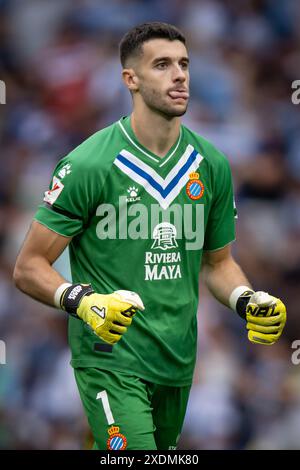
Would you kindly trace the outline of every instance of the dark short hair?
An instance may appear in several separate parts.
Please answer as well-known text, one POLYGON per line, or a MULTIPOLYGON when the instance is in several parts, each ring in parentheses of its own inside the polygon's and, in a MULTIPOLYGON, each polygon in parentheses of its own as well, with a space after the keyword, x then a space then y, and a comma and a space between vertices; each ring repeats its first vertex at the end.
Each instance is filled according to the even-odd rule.
POLYGON ((142 49, 143 43, 152 39, 167 39, 171 41, 177 40, 181 41, 185 46, 186 42, 186 39, 180 30, 173 25, 161 22, 148 22, 139 25, 133 28, 126 33, 121 40, 119 45, 120 59, 122 66, 125 68, 128 58, 142 54, 142 49))

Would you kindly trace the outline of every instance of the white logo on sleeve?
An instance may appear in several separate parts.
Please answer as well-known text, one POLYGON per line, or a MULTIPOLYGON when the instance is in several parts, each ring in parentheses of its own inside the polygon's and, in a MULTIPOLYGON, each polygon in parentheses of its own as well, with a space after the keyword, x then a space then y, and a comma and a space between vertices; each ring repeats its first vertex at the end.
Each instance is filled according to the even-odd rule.
POLYGON ((65 165, 64 165, 60 171, 59 170, 58 176, 62 179, 67 175, 71 173, 71 164, 67 164, 65 165))
POLYGON ((47 203, 53 205, 53 204, 56 200, 62 191, 64 187, 63 183, 55 176, 53 178, 52 184, 52 188, 44 193, 45 195, 43 200, 47 203))

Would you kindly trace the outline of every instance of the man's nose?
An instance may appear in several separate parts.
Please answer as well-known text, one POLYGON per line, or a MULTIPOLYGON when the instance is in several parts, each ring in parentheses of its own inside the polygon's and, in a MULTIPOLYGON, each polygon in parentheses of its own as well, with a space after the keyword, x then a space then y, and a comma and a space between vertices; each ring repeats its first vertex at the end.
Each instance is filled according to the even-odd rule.
POLYGON ((174 68, 173 73, 173 77, 172 77, 174 81, 180 81, 182 82, 186 80, 186 75, 184 71, 180 66, 181 65, 175 65, 174 68))

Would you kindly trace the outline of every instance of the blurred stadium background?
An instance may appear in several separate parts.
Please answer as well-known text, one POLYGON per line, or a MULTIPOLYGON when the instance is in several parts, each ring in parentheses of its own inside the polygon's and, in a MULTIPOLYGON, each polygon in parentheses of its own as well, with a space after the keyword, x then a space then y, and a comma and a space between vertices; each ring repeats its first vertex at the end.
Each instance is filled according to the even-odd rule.
MULTIPOLYGON (((7 85, 7 105, 0 105, 0 339, 6 342, 7 365, 0 365, 0 449, 81 449, 84 445, 87 427, 69 363, 65 315, 31 300, 16 290, 10 279, 17 252, 58 160, 92 133, 131 111, 130 96, 121 83, 117 44, 124 32, 137 23, 153 20, 170 22, 182 28, 188 39, 191 62, 191 82, 192 98, 184 122, 227 154, 233 169, 238 210, 238 242, 233 245, 235 254, 256 289, 268 291, 284 299, 288 308, 288 321, 284 335, 278 344, 269 348, 250 345, 241 320, 227 309, 223 308, 201 288, 198 360, 188 411, 180 444, 180 449, 300 449, 300 366, 291 364, 292 342, 300 337, 299 302, 300 258, 300 107, 291 103, 292 81, 300 78, 300 3, 296 0, 139 0, 0 0, 0 77, 7 85)), ((67 255, 59 259, 59 269, 68 274, 67 255)))

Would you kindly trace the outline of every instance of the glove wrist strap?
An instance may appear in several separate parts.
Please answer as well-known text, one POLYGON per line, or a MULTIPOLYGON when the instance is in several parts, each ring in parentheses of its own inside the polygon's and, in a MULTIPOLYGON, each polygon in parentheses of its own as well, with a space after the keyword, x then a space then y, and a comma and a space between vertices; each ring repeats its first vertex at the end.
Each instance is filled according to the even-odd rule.
POLYGON ((252 295, 253 295, 254 291, 250 290, 246 291, 238 298, 236 305, 236 311, 240 317, 246 320, 246 312, 247 306, 249 302, 252 295))
POLYGON ((60 302, 62 295, 68 287, 72 286, 72 284, 67 282, 60 285, 55 292, 54 297, 54 304, 56 308, 61 309, 61 304, 60 302))
POLYGON ((91 295, 94 291, 90 284, 81 284, 79 283, 71 285, 65 289, 61 296, 60 300, 60 304, 61 308, 74 317, 79 318, 76 312, 82 298, 87 295, 91 295))
POLYGON ((250 287, 246 286, 239 286, 233 290, 230 296, 229 301, 230 306, 241 318, 246 319, 246 307, 249 301, 251 296, 254 292, 250 287))

